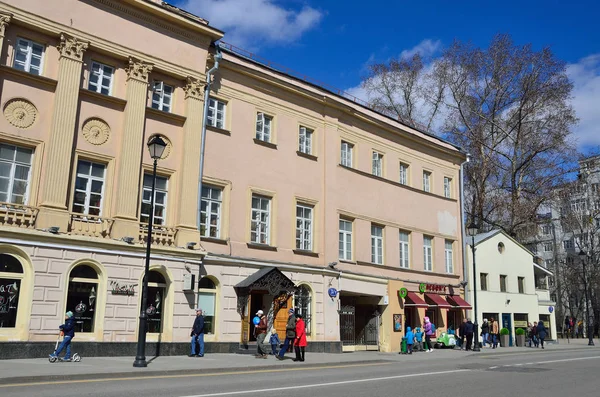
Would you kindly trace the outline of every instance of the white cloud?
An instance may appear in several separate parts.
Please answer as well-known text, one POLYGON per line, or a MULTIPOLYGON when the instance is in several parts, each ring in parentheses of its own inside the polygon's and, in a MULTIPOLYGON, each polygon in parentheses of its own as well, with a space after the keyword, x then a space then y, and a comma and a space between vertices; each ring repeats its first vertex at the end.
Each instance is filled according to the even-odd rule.
POLYGON ((277 4, 275 0, 186 0, 181 3, 181 8, 208 20, 212 26, 225 31, 224 41, 243 47, 258 46, 265 43, 274 44, 286 44, 298 40, 303 34, 316 26, 321 20, 323 16, 322 12, 306 5, 300 10, 287 9, 277 4))
POLYGON ((436 54, 441 48, 442 44, 440 40, 436 40, 434 41, 430 39, 424 39, 418 44, 412 48, 407 50, 403 50, 400 55, 400 58, 407 59, 412 58, 416 53, 420 54, 422 58, 428 58, 436 54))
POLYGON ((600 54, 595 54, 584 58, 573 64, 567 65, 567 73, 574 84, 572 104, 580 120, 574 131, 578 146, 581 148, 600 145, 600 112, 597 107, 600 102, 600 54))

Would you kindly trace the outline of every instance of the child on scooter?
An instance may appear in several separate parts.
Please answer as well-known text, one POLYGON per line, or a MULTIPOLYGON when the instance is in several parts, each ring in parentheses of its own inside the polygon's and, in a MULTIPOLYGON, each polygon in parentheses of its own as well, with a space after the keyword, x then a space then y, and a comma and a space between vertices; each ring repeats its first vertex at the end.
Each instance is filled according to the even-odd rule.
POLYGON ((58 348, 50 357, 55 357, 59 359, 61 358, 59 356, 62 350, 66 348, 66 352, 64 357, 61 361, 71 361, 71 341, 75 334, 75 319, 73 316, 73 312, 69 311, 65 315, 65 323, 59 326, 59 328, 64 337, 62 342, 58 348))

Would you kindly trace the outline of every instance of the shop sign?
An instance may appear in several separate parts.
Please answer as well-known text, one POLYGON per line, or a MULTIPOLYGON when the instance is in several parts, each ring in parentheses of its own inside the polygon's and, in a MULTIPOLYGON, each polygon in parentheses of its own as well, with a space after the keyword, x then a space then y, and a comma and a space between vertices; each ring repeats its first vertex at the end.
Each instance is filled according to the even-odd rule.
POLYGON ((338 291, 334 288, 329 288, 328 291, 328 295, 332 298, 336 297, 338 293, 338 291))
POLYGON ((122 284, 115 280, 111 280, 110 283, 111 289, 111 293, 114 295, 120 295, 133 296, 135 293, 135 286, 137 286, 137 284, 122 284))
POLYGON ((402 287, 398 292, 399 297, 404 299, 408 295, 408 291, 407 288, 402 287))
POLYGON ((514 321, 514 327, 525 327, 525 329, 528 325, 527 321, 514 321))
POLYGON ((551 314, 554 310, 554 307, 553 306, 549 306, 548 309, 548 310, 551 314))
POLYGON ((441 292, 446 293, 446 288, 448 287, 444 285, 430 284, 421 283, 419 286, 419 290, 421 293, 430 292, 441 292))

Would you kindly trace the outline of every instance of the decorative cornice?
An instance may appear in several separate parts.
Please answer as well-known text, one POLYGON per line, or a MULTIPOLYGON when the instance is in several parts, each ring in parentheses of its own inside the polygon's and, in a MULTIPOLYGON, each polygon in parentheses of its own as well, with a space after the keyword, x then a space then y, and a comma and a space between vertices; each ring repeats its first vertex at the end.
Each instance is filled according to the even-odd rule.
POLYGON ((148 84, 148 79, 149 75, 153 68, 152 64, 148 63, 132 57, 129 57, 128 66, 126 69, 127 77, 128 80, 131 79, 137 80, 148 84))
POLYGON ((89 42, 85 42, 65 33, 61 33, 60 37, 61 41, 58 47, 59 52, 61 57, 65 57, 77 61, 82 61, 84 52, 86 51, 89 45, 89 42))
POLYGON ((185 94, 185 98, 191 97, 197 99, 201 99, 203 94, 204 84, 198 79, 188 76, 186 80, 186 84, 184 88, 185 94))
POLYGON ((4 37, 5 31, 6 26, 9 24, 13 15, 9 13, 0 11, 0 37, 4 37))

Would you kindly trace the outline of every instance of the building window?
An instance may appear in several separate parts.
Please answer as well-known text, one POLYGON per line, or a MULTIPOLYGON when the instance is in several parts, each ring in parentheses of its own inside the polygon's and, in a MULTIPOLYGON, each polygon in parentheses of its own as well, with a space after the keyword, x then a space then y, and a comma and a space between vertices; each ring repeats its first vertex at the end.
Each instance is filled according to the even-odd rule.
POLYGON ((449 240, 445 240, 445 263, 446 273, 450 274, 454 274, 453 267, 453 241, 449 240))
POLYGON ((75 184, 75 190, 73 204, 73 212, 85 215, 101 216, 102 210, 102 206, 105 178, 105 165, 83 160, 78 160, 77 173, 75 184))
POLYGON ((89 80, 88 89, 95 92, 107 95, 111 95, 112 89, 112 84, 114 72, 114 68, 113 67, 96 62, 92 62, 89 80))
POLYGON ((432 237, 424 236, 423 238, 423 242, 424 264, 424 270, 427 271, 432 271, 433 269, 433 262, 432 258, 433 246, 433 239, 432 237))
POLYGON ((542 228, 542 233, 543 235, 547 235, 551 234, 551 226, 549 225, 543 225, 542 228))
POLYGON ((218 100, 213 98, 209 98, 209 103, 207 117, 207 125, 217 128, 224 129, 225 123, 226 106, 224 102, 218 100))
POLYGON ((500 291, 503 292, 507 292, 506 280, 507 276, 505 275, 500 275, 500 291))
POLYGON ((306 331, 305 329, 306 335, 311 335, 312 323, 312 311, 311 307, 312 297, 312 293, 309 287, 305 285, 301 285, 297 290, 294 296, 294 304, 298 314, 302 315, 305 323, 306 331))
POLYGON ((481 291, 487 291, 488 289, 487 283, 488 275, 487 273, 480 273, 480 287, 481 291))
POLYGON ((66 311, 70 311, 74 313, 76 327, 75 332, 91 333, 94 332, 96 307, 95 307, 98 290, 98 275, 95 269, 87 265, 78 265, 72 269, 69 275, 69 280, 66 311))
POLYGON ((553 250, 553 246, 552 242, 547 242, 543 243, 544 252, 552 252, 553 250))
POLYGON ((171 112, 172 96, 173 91, 173 87, 167 85, 162 81, 155 81, 153 87, 152 108, 167 112, 171 112))
POLYGON ((202 187, 201 218, 201 236, 203 237, 220 238, 220 222, 221 218, 222 196, 223 191, 220 188, 204 185, 202 187))
POLYGON ((17 42, 15 48, 15 54, 13 64, 13 68, 37 75, 41 75, 42 73, 44 53, 45 47, 41 44, 22 38, 17 38, 17 42))
POLYGON ((399 170, 399 175, 400 175, 399 179, 399 183, 403 185, 408 185, 409 183, 409 165, 404 163, 400 163, 399 170))
POLYGON ((16 204, 27 204, 27 198, 33 152, 32 150, 16 146, 4 144, 0 144, 0 202, 6 202, 16 204))
POLYGON ((546 260, 545 261, 545 268, 551 268, 552 264, 553 261, 550 259, 546 260))
POLYGON ((372 155, 372 174, 376 176, 381 177, 383 176, 383 154, 377 152, 373 152, 372 155))
POLYGON ((20 261, 11 255, 5 254, 0 254, 0 329, 5 328, 16 328, 16 324, 21 286, 22 281, 24 277, 24 272, 20 261))
POLYGON ((266 142, 271 142, 271 132, 272 122, 273 118, 263 113, 257 113, 256 130, 256 139, 266 142))
POLYGON ((451 198, 452 186, 452 179, 448 177, 444 177, 444 197, 449 198, 451 198))
POLYGON ((159 271, 151 270, 148 274, 148 289, 146 313, 147 315, 147 325, 148 333, 162 333, 163 329, 163 314, 166 306, 164 305, 167 287, 166 281, 164 277, 159 271))
POLYGON ((351 261, 352 259, 352 222, 344 219, 339 219, 339 259, 351 261))
POLYGON ((399 236, 400 258, 400 268, 409 268, 410 248, 409 233, 400 231, 399 236))
POLYGON ((525 289, 524 283, 525 285, 525 278, 523 277, 518 277, 518 291, 520 294, 524 294, 525 293, 524 289, 525 289))
POLYGON ((352 167, 353 165, 353 150, 354 146, 350 143, 343 141, 341 143, 341 165, 348 167, 352 167))
POLYGON ((564 240, 563 243, 565 249, 573 249, 574 247, 573 240, 569 239, 570 240, 564 240))
POLYGON ((259 244, 270 244, 270 215, 271 199, 267 197, 256 195, 252 195, 252 207, 251 230, 251 242, 259 244))
MULTIPOLYGON (((166 225, 167 194, 168 190, 168 178, 160 176, 156 176, 154 198, 154 213, 153 224, 158 225, 166 225)), ((144 173, 143 190, 140 221, 148 224, 150 214, 151 206, 152 180, 152 174, 148 173, 144 173)))
POLYGON ((313 207, 305 205, 298 204, 296 208, 296 249, 311 251, 312 249, 313 225, 313 207))
POLYGON ((198 308, 202 309, 204 320, 204 334, 214 334, 215 332, 216 295, 217 289, 214 281, 209 277, 205 277, 200 278, 198 289, 199 287, 198 296, 198 308))
POLYGON ((574 264, 574 258, 572 257, 567 257, 566 260, 566 264, 569 266, 573 266, 574 264))
POLYGON ((425 171, 423 171, 423 190, 426 192, 431 192, 431 172, 425 171))
POLYGON ((299 151, 306 154, 312 154, 312 144, 313 130, 309 129, 305 127, 300 127, 299 132, 299 151))
POLYGON ((371 227, 371 262, 377 264, 383 264, 383 228, 379 226, 373 225, 371 227))

